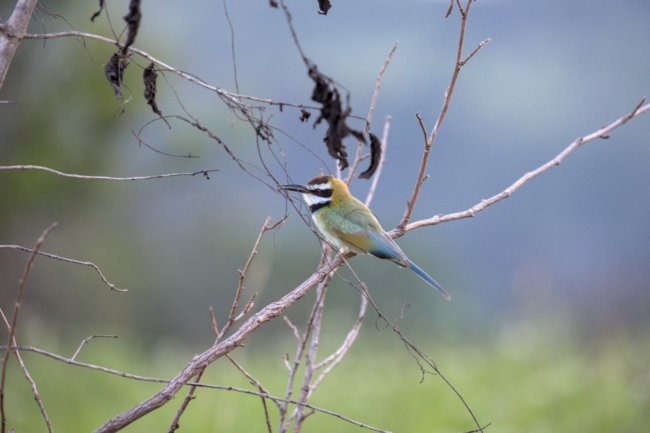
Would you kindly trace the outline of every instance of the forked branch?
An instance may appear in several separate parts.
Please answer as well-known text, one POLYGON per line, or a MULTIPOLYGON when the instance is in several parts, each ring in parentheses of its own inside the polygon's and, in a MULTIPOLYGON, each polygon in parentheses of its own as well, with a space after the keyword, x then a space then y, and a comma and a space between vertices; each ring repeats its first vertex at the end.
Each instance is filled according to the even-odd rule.
POLYGON ((501 192, 478 203, 466 210, 443 215, 436 215, 430 218, 419 220, 405 226, 404 228, 398 227, 390 232, 391 236, 396 237, 400 236, 405 232, 413 230, 418 228, 475 216, 479 212, 500 201, 509 197, 516 191, 528 182, 545 172, 559 165, 567 157, 580 147, 585 144, 595 140, 608 138, 611 132, 633 119, 645 113, 650 110, 650 104, 645 104, 645 98, 643 98, 632 111, 609 124, 591 133, 578 138, 571 143, 555 157, 533 170, 526 173, 501 192))
MULTIPOLYGON (((398 230, 404 230, 410 219, 421 190, 422 185, 426 178, 426 171, 430 153, 442 125, 447 115, 461 69, 476 53, 490 41, 490 39, 483 40, 476 49, 463 60, 463 54, 467 21, 469 13, 473 0, 468 0, 464 8, 459 0, 456 3, 461 14, 461 18, 459 35, 455 65, 451 76, 450 83, 446 91, 442 107, 439 115, 431 132, 427 135, 427 130, 421 117, 417 114, 419 124, 424 134, 424 147, 419 169, 415 184, 411 195, 407 202, 404 214, 398 226, 398 230)), ((453 5, 454 4, 450 4, 449 14, 453 5)))
MULTIPOLYGON (((15 340, 15 335, 22 299, 29 274, 31 270, 37 253, 52 230, 56 228, 58 224, 54 223, 44 230, 37 240, 32 252, 29 257, 24 268, 23 273, 20 279, 16 295, 12 317, 8 331, 8 338, 7 346, 11 346, 15 340)), ((1 432, 5 433, 7 421, 5 409, 5 390, 7 369, 11 348, 4 352, 2 360, 2 366, 0 382, 0 406, 1 432)), ((40 404, 42 414, 44 409, 40 404)))

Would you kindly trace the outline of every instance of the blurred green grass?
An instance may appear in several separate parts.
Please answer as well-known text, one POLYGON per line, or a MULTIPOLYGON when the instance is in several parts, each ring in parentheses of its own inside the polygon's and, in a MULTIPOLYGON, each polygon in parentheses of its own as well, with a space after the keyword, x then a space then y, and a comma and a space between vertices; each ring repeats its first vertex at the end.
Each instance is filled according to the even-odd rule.
MULTIPOLYGON (((614 335, 584 344, 567 327, 529 322, 508 326, 490 341, 459 345, 429 341, 419 345, 424 351, 433 353, 437 365, 468 402, 481 423, 493 423, 487 431, 512 432, 588 431, 592 432, 642 432, 650 420, 650 369, 650 338, 646 335, 614 335)), ((373 426, 396 432, 463 432, 474 428, 470 416, 450 389, 435 374, 422 376, 417 365, 397 339, 368 327, 358 343, 315 393, 311 403, 373 426)), ((42 397, 57 432, 76 432, 91 431, 109 418, 155 393, 162 385, 134 381, 60 363, 32 353, 24 353, 25 360, 38 385, 42 397)), ((260 398, 227 391, 200 389, 181 421, 181 431, 266 431, 260 398)), ((92 342, 83 351, 80 360, 144 375, 169 378, 193 355, 181 343, 168 342, 150 352, 142 351, 137 344, 118 341, 92 342)), ((285 395, 286 371, 282 361, 284 347, 270 344, 236 351, 234 357, 274 395, 285 395)), ((12 357, 6 397, 9 426, 20 432, 46 431, 27 384, 12 357)), ((180 394, 170 403, 127 428, 127 432, 166 431, 182 398, 180 394)), ((208 369, 202 381, 254 389, 227 360, 221 359, 208 369)), ((316 413, 306 423, 304 432, 359 432, 358 427, 326 414, 316 413)), ((277 422, 277 409, 269 402, 273 422, 277 422)), ((298 375, 296 390, 302 384, 298 375)))

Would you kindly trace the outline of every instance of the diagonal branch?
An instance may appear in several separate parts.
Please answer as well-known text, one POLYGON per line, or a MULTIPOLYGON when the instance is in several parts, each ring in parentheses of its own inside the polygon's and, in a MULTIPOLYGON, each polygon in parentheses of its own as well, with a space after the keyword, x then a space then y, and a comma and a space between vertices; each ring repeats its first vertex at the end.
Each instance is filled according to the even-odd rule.
POLYGON ((204 366, 210 364, 241 345, 246 338, 267 322, 277 317, 303 297, 316 285, 331 277, 336 267, 340 266, 343 260, 335 259, 333 264, 323 265, 302 283, 278 300, 271 303, 250 317, 231 335, 227 338, 217 342, 207 350, 193 357, 179 373, 161 390, 143 402, 112 418, 98 428, 95 433, 104 433, 115 432, 125 427, 140 418, 169 402, 183 386, 198 374, 204 366))
MULTIPOLYGON (((7 346, 11 346, 13 342, 17 325, 17 321, 24 292, 26 282, 33 264, 37 252, 45 241, 51 231, 57 227, 58 223, 53 223, 44 231, 38 239, 33 250, 28 259, 19 282, 19 286, 17 291, 11 323, 9 329, 7 346)), ((9 357, 11 349, 5 351, 2 361, 2 365, 0 385, 0 406, 1 428, 2 433, 6 432, 6 424, 7 422, 4 403, 4 393, 6 382, 6 374, 9 357)))
MULTIPOLYGON (((32 390, 33 396, 38 406, 47 428, 48 433, 52 433, 53 431, 52 424, 40 395, 35 381, 26 366, 20 352, 16 350, 14 354, 22 371, 32 390)), ((10 325, 3 311, 0 308, 0 315, 8 331, 10 330, 10 325)), ((12 345, 17 346, 16 338, 12 338, 12 345)))
POLYGON ((37 0, 18 0, 14 9, 8 20, 0 28, 0 90, 3 86, 3 84, 14 56, 21 41, 27 30, 33 12, 37 4, 37 0))
POLYGON ((364 320, 368 303, 368 300, 362 292, 361 295, 361 301, 359 309, 358 317, 339 348, 333 353, 317 364, 315 365, 315 369, 325 368, 311 385, 310 391, 317 388, 324 379, 342 360, 358 337, 362 325, 364 320))
POLYGON ((374 196, 386 159, 386 155, 388 144, 388 136, 390 128, 392 121, 392 116, 388 115, 385 119, 384 124, 382 137, 381 141, 381 145, 380 160, 379 162, 366 198, 365 203, 366 206, 370 206, 374 196))
MULTIPOLYGON (((166 379, 136 375, 104 367, 98 365, 85 363, 77 361, 31 346, 0 346, 0 350, 27 351, 35 353, 69 365, 90 369, 136 381, 167 384, 172 381, 166 379)), ((247 389, 224 385, 211 384, 192 382, 187 382, 186 386, 234 392, 247 395, 265 398, 273 401, 277 404, 288 402, 289 404, 300 405, 301 403, 295 400, 286 400, 277 396, 247 389)), ((304 404, 305 408, 338 418, 353 425, 380 433, 391 433, 386 431, 355 420, 333 411, 309 404, 304 404)))
MULTIPOLYGON (((397 41, 393 46, 379 71, 375 81, 375 85, 371 96, 371 100, 366 120, 364 131, 367 135, 369 133, 377 103, 383 77, 395 54, 398 47, 397 41)), ((364 142, 359 140, 355 157, 349 171, 346 183, 350 184, 351 181, 362 158, 362 153, 364 142)))
POLYGON ((608 138, 611 132, 631 120, 645 113, 650 110, 650 103, 645 105, 645 98, 643 98, 632 111, 611 123, 591 133, 576 139, 557 155, 557 156, 533 170, 526 173, 504 190, 493 196, 483 200, 470 208, 463 211, 442 215, 436 215, 430 218, 417 221, 409 224, 402 228, 398 227, 390 232, 391 236, 397 237, 408 231, 427 226, 435 225, 440 223, 472 217, 477 213, 496 203, 509 197, 526 183, 538 176, 554 167, 558 166, 562 161, 581 146, 594 140, 608 138))

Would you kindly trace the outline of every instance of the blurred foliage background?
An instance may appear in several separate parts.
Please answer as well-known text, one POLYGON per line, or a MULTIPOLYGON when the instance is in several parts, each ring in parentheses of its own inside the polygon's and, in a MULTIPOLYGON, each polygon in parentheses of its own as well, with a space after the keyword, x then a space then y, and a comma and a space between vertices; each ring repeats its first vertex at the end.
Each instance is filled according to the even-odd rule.
MULTIPOLYGON (((79 181, 36 172, 0 172, 0 244, 32 245, 47 225, 60 222, 42 249, 68 257, 97 262, 110 280, 129 293, 110 292, 90 269, 38 258, 29 279, 19 321, 17 341, 70 356, 89 334, 116 334, 119 339, 94 341, 81 353, 82 360, 145 375, 171 377, 192 355, 213 343, 208 306, 224 319, 242 268, 265 217, 282 218, 287 208, 283 197, 240 170, 218 144, 196 130, 174 123, 171 130, 159 121, 144 130, 143 138, 164 152, 198 155, 193 159, 167 157, 138 144, 132 133, 154 117, 142 98, 141 72, 146 63, 136 58, 125 73, 127 103, 122 114, 102 69, 115 48, 105 43, 67 39, 23 41, 0 96, 17 104, 0 106, 0 165, 35 164, 79 174, 129 176, 219 168, 208 180, 197 177, 126 183, 79 181)), ((413 275, 371 258, 357 257, 352 263, 388 317, 399 317, 399 325, 438 364, 484 422, 492 422, 494 431, 642 431, 650 419, 650 289, 650 126, 646 115, 615 131, 610 139, 591 143, 511 197, 473 218, 411 232, 399 241, 412 259, 435 276, 455 297, 446 303, 413 275)), ((436 143, 415 218, 462 210, 504 189, 519 176, 552 158, 576 137, 589 133, 630 111, 650 89, 650 6, 646 0, 590 2, 483 0, 474 4, 467 31, 468 51, 489 36, 493 41, 463 69, 449 115, 436 143)), ((423 143, 414 114, 419 111, 432 127, 452 70, 458 33, 458 16, 443 19, 448 1, 336 1, 327 17, 318 15, 316 2, 288 2, 303 48, 319 69, 349 89, 353 114, 365 117, 377 73, 394 42, 400 45, 384 79, 372 130, 380 136, 384 116, 393 116, 386 166, 372 208, 387 229, 397 224, 414 181, 423 143)), ((391 431, 465 431, 474 427, 456 397, 435 376, 420 377, 419 368, 395 336, 370 314, 355 348, 314 396, 312 403, 391 431)), ((235 91, 230 32, 221 1, 195 1, 190 8, 165 1, 142 4, 143 17, 136 47, 220 87, 235 91)), ((264 2, 229 2, 240 93, 308 105, 313 85, 292 42, 283 13, 264 2)), ((87 431, 159 390, 159 385, 137 383, 68 366, 25 353, 57 431, 87 431)), ((258 292, 256 304, 261 307, 298 285, 316 266, 320 252, 318 240, 290 207, 291 219, 263 241, 247 280, 248 292, 258 292)), ((166 115, 183 111, 178 100, 243 158, 259 167, 254 131, 225 108, 215 95, 168 74, 159 78, 158 104, 166 115)), ((270 107, 266 110, 293 181, 300 182, 334 169, 322 142, 325 127, 300 122, 297 109, 270 107)), ((258 398, 202 389, 182 421, 182 431, 262 431, 265 427, 258 398)), ((287 383, 281 356, 294 351, 290 330, 278 319, 252 338, 234 355, 274 393, 281 396, 287 383)), ((105 15, 91 24, 95 3, 41 1, 30 32, 77 30, 111 36, 105 15)), ((358 293, 341 279, 333 281, 328 297, 322 355, 336 347, 358 313, 358 293)), ((19 431, 44 431, 27 384, 12 359, 7 394, 10 422, 19 431)), ((27 254, 0 249, 0 303, 5 312, 10 311, 27 254)), ((126 431, 160 431, 169 425, 178 404, 174 402, 126 431)), ((244 377, 224 361, 210 368, 205 381, 249 387, 244 377)), ((305 425, 307 431, 353 431, 359 428, 319 413, 305 425)), ((113 27, 120 33, 128 1, 107 2, 113 27)), ((287 313, 294 322, 302 323, 313 299, 309 297, 287 313)), ((369 182, 355 180, 353 193, 365 195, 369 182)), ((0 17, 7 18, 15 2, 2 1, 0 17)), ((282 167, 272 163, 274 174, 282 177, 282 167)))

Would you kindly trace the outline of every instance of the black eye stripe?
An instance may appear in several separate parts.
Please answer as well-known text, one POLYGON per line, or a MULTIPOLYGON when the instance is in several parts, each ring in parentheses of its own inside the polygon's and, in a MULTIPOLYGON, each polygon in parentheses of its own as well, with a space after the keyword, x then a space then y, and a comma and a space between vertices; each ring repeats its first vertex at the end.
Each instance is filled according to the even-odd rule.
POLYGON ((312 195, 318 196, 319 197, 328 198, 332 196, 332 189, 309 189, 309 193, 312 195))

